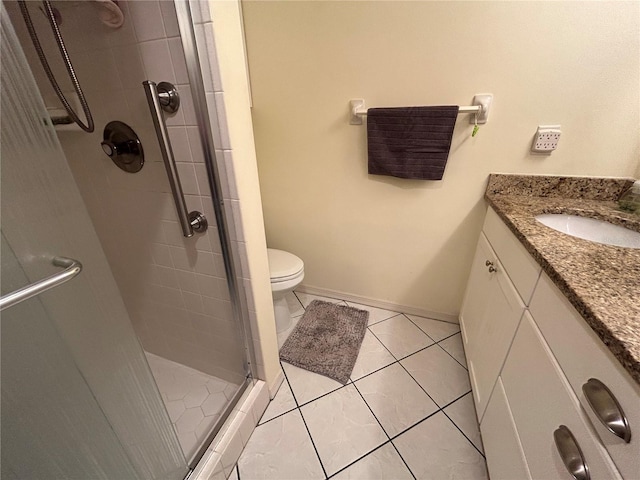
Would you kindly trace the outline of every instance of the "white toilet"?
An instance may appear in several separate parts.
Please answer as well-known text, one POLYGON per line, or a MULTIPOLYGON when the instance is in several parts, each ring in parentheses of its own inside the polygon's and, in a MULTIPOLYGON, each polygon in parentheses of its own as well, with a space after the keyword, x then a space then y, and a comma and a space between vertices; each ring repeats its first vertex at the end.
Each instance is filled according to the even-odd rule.
POLYGON ((304 277, 304 263, 300 258, 288 252, 275 249, 267 249, 269 265, 272 294, 274 303, 276 326, 277 333, 286 332, 291 326, 292 322, 291 315, 285 296, 288 293, 294 290, 302 281, 304 277))

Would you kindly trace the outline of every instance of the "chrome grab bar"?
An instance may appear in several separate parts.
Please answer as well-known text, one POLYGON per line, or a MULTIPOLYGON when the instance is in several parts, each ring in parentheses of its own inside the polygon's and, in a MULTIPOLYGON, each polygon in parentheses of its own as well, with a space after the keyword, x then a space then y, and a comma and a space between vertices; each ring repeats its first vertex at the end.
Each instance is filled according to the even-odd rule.
POLYGON ((172 113, 178 110, 180 103, 178 92, 174 86, 166 81, 157 84, 146 79, 143 83, 150 111, 160 146, 161 151, 177 211, 178 217, 184 236, 188 238, 193 236, 194 232, 203 233, 208 229, 208 223, 206 217, 198 211, 188 212, 178 173, 175 159, 172 149, 167 127, 162 110, 172 113))
POLYGON ((55 257, 52 261, 53 265, 66 268, 61 272, 57 273, 47 277, 35 283, 26 286, 6 295, 0 297, 0 311, 8 308, 22 302, 48 290, 58 286, 70 280, 79 274, 83 268, 81 263, 76 260, 64 257, 55 257))

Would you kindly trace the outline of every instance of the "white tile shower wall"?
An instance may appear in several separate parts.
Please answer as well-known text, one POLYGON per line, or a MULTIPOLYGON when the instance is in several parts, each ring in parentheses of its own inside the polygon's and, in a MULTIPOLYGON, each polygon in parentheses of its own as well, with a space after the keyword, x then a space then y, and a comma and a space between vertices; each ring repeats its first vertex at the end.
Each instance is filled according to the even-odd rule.
MULTIPOLYGON (((237 325, 233 322, 220 245, 188 81, 173 1, 119 2, 126 20, 122 28, 113 31, 101 24, 92 5, 58 2, 63 18, 62 31, 95 119, 96 131, 89 135, 73 132, 60 132, 59 137, 102 243, 128 309, 134 327, 145 349, 155 354, 236 383, 242 380, 243 343, 239 340, 237 325), (174 82, 180 93, 182 109, 166 119, 188 208, 204 211, 210 223, 208 233, 188 239, 182 236, 157 140, 141 83, 145 80, 174 82), (111 120, 124 121, 139 134, 145 153, 145 166, 138 174, 128 174, 118 169, 101 151, 102 129, 111 120)), ((47 104, 57 105, 16 10, 12 16, 47 104)), ((37 31, 47 31, 46 20, 34 10, 37 31)), ((66 78, 63 67, 51 61, 58 78, 66 78)), ((50 58, 58 58, 53 45, 45 45, 50 58)), ((200 11, 206 9, 197 9, 198 18, 211 19, 200 11)), ((216 116, 214 124, 224 127, 225 123, 216 116)), ((225 163, 225 154, 220 150, 221 166, 225 163)), ((210 72, 206 81, 213 86, 210 72)), ((225 193, 233 190, 225 185, 225 193)))

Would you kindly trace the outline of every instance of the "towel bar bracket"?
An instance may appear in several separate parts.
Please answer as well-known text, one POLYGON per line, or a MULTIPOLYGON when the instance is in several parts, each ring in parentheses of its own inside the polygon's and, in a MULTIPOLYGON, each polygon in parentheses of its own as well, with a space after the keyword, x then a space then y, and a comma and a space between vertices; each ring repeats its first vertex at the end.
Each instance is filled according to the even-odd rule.
MULTIPOLYGON (((493 98, 493 94, 476 94, 473 99, 472 106, 459 106, 459 114, 471 113, 476 114, 470 118, 470 123, 472 124, 476 123, 476 115, 477 117, 477 124, 485 124, 487 121, 493 98)), ((363 116, 367 116, 367 109, 364 99, 352 99, 349 104, 350 108, 349 124, 354 125, 363 125, 363 116)))
POLYGON ((366 108, 364 99, 352 99, 350 102, 350 119, 349 123, 352 125, 363 125, 363 115, 366 115, 366 108))
MULTIPOLYGON (((473 97, 472 106, 479 106, 480 108, 477 114, 477 124, 483 124, 487 123, 488 118, 493 98, 493 94, 477 94, 473 97)), ((476 123, 476 119, 472 116, 468 122, 472 124, 476 123)))

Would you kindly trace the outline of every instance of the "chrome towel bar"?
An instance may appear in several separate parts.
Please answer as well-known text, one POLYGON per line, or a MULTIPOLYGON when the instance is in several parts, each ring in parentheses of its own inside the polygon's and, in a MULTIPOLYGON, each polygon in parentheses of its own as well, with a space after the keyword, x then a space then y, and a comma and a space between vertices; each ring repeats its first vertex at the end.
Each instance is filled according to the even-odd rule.
MULTIPOLYGON (((476 113, 476 118, 470 120, 470 123, 485 124, 487 121, 493 97, 493 94, 476 94, 473 99, 472 106, 459 106, 459 114, 472 113, 476 113)), ((361 125, 363 122, 362 117, 367 115, 367 108, 364 99, 352 99, 350 102, 350 125, 361 125)))
POLYGON ((206 217, 198 211, 188 212, 178 173, 175 159, 171 145, 167 127, 162 110, 172 113, 178 110, 180 104, 178 92, 174 86, 167 82, 162 82, 158 85, 154 82, 148 80, 143 82, 144 87, 150 111, 156 132, 176 207, 178 217, 184 236, 188 238, 193 236, 194 232, 203 233, 208 229, 208 223, 206 217))
POLYGON ((6 295, 0 297, 0 311, 8 308, 22 302, 48 290, 58 286, 70 280, 79 274, 82 270, 82 264, 76 260, 64 257, 56 257, 51 261, 54 266, 66 268, 62 272, 56 273, 30 285, 26 286, 6 295))

